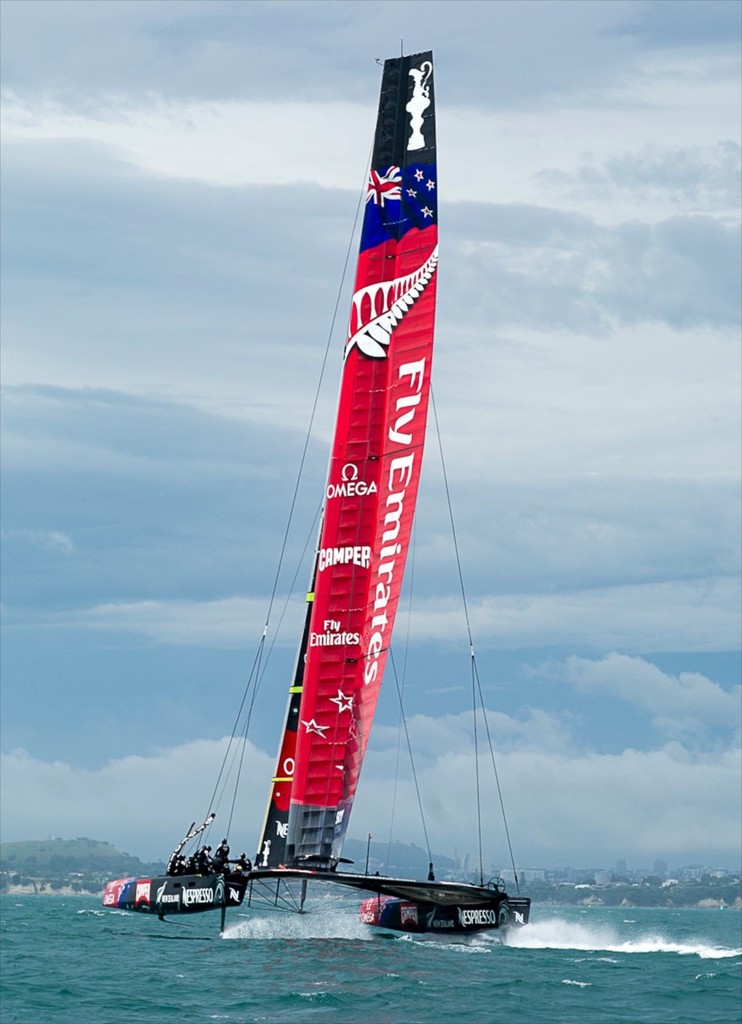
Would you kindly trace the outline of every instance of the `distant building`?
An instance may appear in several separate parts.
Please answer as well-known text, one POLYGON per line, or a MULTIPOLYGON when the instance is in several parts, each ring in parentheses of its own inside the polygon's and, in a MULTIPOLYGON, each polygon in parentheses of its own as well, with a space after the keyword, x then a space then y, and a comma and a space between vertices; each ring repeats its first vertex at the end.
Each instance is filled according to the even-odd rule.
POLYGON ((654 875, 662 880, 666 879, 668 874, 668 865, 666 861, 660 859, 654 860, 653 871, 654 875))
POLYGON ((703 875, 709 872, 709 869, 703 865, 688 865, 680 868, 679 873, 681 880, 687 881, 692 880, 696 881, 700 880, 703 875))
MULTIPOLYGON (((543 868, 533 868, 528 867, 517 869, 519 883, 532 883, 535 881, 547 881, 547 870, 543 868)), ((514 884, 515 880, 512 868, 500 868, 497 874, 508 884, 514 884)))

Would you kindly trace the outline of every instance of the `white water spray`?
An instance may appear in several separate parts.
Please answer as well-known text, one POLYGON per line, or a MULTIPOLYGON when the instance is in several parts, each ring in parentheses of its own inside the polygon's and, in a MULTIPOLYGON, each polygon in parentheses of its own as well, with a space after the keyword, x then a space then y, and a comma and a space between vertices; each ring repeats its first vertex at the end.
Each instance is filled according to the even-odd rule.
POLYGON ((333 904, 303 915, 278 911, 252 911, 229 924, 223 935, 223 939, 240 940, 284 940, 339 939, 348 941, 373 940, 373 930, 358 920, 357 909, 350 910, 333 904))
POLYGON ((623 935, 619 936, 614 928, 609 925, 592 924, 588 925, 556 918, 527 925, 524 929, 512 930, 508 933, 507 946, 525 949, 557 949, 624 954, 671 953, 682 955, 695 955, 703 959, 723 959, 742 955, 742 949, 716 947, 702 940, 677 942, 654 932, 646 932, 627 938, 623 935))

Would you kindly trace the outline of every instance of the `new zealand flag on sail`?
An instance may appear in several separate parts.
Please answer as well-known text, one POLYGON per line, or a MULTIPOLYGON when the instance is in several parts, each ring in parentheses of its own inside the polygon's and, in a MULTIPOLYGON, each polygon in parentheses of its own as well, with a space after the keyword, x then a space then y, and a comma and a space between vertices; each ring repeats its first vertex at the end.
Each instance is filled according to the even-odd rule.
POLYGON ((414 163, 402 168, 394 165, 382 171, 371 169, 366 192, 366 207, 360 248, 362 252, 390 239, 399 240, 413 227, 423 230, 437 223, 437 176, 435 164, 414 163))

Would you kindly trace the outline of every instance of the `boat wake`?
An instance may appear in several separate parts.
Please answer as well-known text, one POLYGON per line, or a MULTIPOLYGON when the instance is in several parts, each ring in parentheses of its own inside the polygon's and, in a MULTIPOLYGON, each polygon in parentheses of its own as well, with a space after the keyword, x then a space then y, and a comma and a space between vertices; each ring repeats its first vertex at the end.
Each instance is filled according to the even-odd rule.
POLYGON ((358 920, 357 911, 347 912, 335 906, 300 915, 289 912, 254 912, 228 925, 222 937, 228 940, 303 940, 320 939, 369 940, 373 938, 372 930, 358 920))
POLYGON ((496 947, 502 944, 499 938, 483 937, 480 933, 463 934, 453 941, 450 936, 433 933, 417 934, 406 933, 402 934, 389 932, 384 936, 398 942, 407 942, 416 945, 448 950, 458 953, 479 955, 480 954, 491 954, 496 947))
POLYGON ((680 955, 695 955, 702 959, 721 959, 742 956, 742 949, 717 947, 703 941, 676 941, 659 934, 648 932, 626 939, 609 926, 583 925, 557 918, 530 924, 528 927, 508 933, 507 945, 514 948, 533 949, 557 949, 622 954, 674 953, 680 955))

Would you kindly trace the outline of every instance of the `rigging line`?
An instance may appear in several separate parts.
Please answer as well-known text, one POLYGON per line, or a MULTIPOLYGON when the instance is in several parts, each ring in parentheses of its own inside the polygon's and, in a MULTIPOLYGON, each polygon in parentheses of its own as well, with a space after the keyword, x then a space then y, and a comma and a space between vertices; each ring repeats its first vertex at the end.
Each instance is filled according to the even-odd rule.
POLYGON ((296 566, 295 572, 287 591, 287 595, 276 626, 272 633, 272 638, 265 659, 263 668, 256 685, 256 692, 251 703, 251 708, 258 690, 264 679, 270 659, 277 642, 277 638, 291 601, 299 574, 302 568, 306 554, 313 537, 317 535, 316 525, 322 509, 321 501, 317 508, 296 566))
POLYGON ((435 425, 436 435, 440 456, 443 479, 449 517, 452 533, 456 562, 469 643, 472 657, 474 656, 474 649, 467 601, 457 535, 453 514, 451 497, 445 461, 443 451, 441 435, 436 405, 431 382, 430 395, 431 404, 435 425))
POLYGON ((246 683, 227 747, 217 778, 208 807, 209 812, 210 812, 217 795, 230 751, 237 734, 239 723, 250 688, 258 670, 261 660, 261 656, 265 641, 265 631, 264 631, 258 646, 251 670, 246 683))
MULTIPOLYGON (((309 422, 306 433, 283 538, 264 626, 252 670, 244 691, 242 697, 230 740, 211 799, 213 804, 231 746, 236 736, 240 719, 256 668, 261 662, 269 623, 281 574, 290 531, 296 506, 300 484, 302 478, 326 366, 351 253, 359 215, 364 199, 364 189, 361 188, 346 252, 339 286, 332 315, 309 422)), ((256 697, 263 677, 257 674, 245 726, 245 740, 246 740, 256 697)), ((298 566, 292 584, 292 589, 299 571, 298 566)), ((274 640, 269 650, 269 654, 273 650, 274 640)), ((370 164, 370 153, 366 166, 370 164)))
MULTIPOLYGON (((365 187, 360 192, 352 227, 344 260, 340 283, 337 293, 311 412, 291 502, 266 618, 266 630, 269 621, 277 589, 297 500, 318 405, 321 390, 336 322, 356 230, 359 214, 363 204, 365 187)), ((370 153, 366 166, 370 165, 370 153)))
MULTIPOLYGON (((265 668, 261 673, 261 665, 264 648, 264 643, 261 643, 254 671, 256 682, 252 689, 252 694, 248 709, 242 734, 242 742, 239 754, 239 759, 232 793, 232 797, 226 835, 229 836, 243 767, 248 735, 252 717, 256 696, 265 673, 265 668)), ((227 780, 229 773, 225 776, 223 796, 226 791, 227 780)), ((236 750, 233 757, 232 766, 237 754, 236 750)), ((235 730, 233 734, 233 740, 236 732, 237 723, 235 723, 235 730)), ((244 696, 247 697, 247 689, 244 696)), ((244 706, 244 698, 241 707, 244 706)), ((263 642, 265 637, 264 633, 263 642)))
MULTIPOLYGON (((238 766, 234 783, 229 818, 225 835, 229 836, 245 753, 247 738, 257 684, 253 688, 253 698, 246 717, 242 738, 242 742, 238 749, 236 745, 237 728, 241 711, 236 722, 223 762, 209 809, 217 811, 227 791, 227 783, 238 758, 238 766), (223 775, 223 782, 219 786, 223 775), (226 766, 229 758, 229 767, 226 766)), ((252 674, 257 677, 260 671, 259 658, 252 674)), ((248 692, 246 688, 245 698, 248 692)))
POLYGON ((480 868, 480 881, 483 885, 481 805, 477 725, 476 717, 475 658, 472 634, 457 535, 454 521, 451 497, 443 450, 440 428, 433 390, 431 383, 430 396, 439 451, 447 505, 453 540, 456 563, 469 644, 472 667, 472 699, 474 738, 477 826, 480 868))
MULTIPOLYGON (((340 283, 337 293, 319 378, 316 390, 293 496, 285 532, 268 612, 270 616, 281 571, 290 528, 292 522, 312 430, 319 402, 321 387, 327 364, 331 342, 334 331, 347 272, 360 213, 365 204, 365 194, 373 149, 368 154, 363 184, 359 192, 355 213, 346 251, 340 283)), ((317 543, 321 544, 321 535, 317 543)), ((329 776, 327 784, 329 788, 329 776)), ((320 535, 322 529, 320 524, 320 535)))
POLYGON ((478 850, 479 854, 480 885, 484 885, 481 812, 480 779, 478 745, 477 712, 477 703, 475 682, 476 676, 473 650, 471 654, 472 674, 472 698, 473 726, 475 761, 476 797, 478 850))
POLYGON ((247 737, 251 718, 252 708, 252 703, 245 723, 245 726, 242 738, 242 743, 233 791, 232 798, 226 832, 227 838, 230 834, 231 828, 243 765, 247 743, 247 737))
MULTIPOLYGON (((408 571, 409 586, 407 616, 407 627, 404 650, 404 661, 402 671, 402 684, 401 689, 403 695, 405 686, 409 651, 409 643, 411 623, 412 601, 414 590, 414 575, 416 544, 416 528, 413 519, 412 534, 410 548, 410 567, 408 571)), ((401 714, 398 724, 397 746, 395 762, 394 787, 391 805, 389 831, 385 871, 388 873, 391 854, 399 775, 399 766, 401 751, 402 727, 401 714)))
POLYGON ((395 661, 392 649, 389 647, 389 654, 400 707, 400 713, 406 739, 407 747, 410 759, 412 773, 421 819, 429 861, 432 865, 432 856, 423 807, 417 775, 416 771, 402 698, 400 690, 395 661))
POLYGON ((515 881, 517 893, 520 893, 519 881, 515 861, 501 786, 488 720, 479 675, 475 660, 473 665, 476 676, 476 681, 479 697, 491 758, 494 776, 502 815, 505 834, 515 881))
MULTIPOLYGON (((453 538, 453 548, 456 560, 456 567, 459 572, 459 584, 461 588, 467 627, 472 664, 472 687, 473 691, 476 682, 487 738, 499 803, 500 810, 503 815, 503 822, 518 893, 520 888, 510 836, 510 829, 508 825, 508 817, 505 810, 505 803, 501 789, 490 731, 484 701, 472 636, 472 629, 462 567, 462 562, 459 550, 459 541, 456 534, 447 475, 443 455, 443 447, 438 420, 438 411, 436 407, 433 388, 431 384, 430 395, 441 462, 446 499, 453 538)), ((480 823, 480 844, 481 842, 481 821, 479 787, 479 766, 478 753, 475 749, 477 784, 477 818, 480 823)), ((474 733, 476 745, 477 714, 475 697, 474 716, 474 733)), ((480 855, 480 871, 482 866, 480 855)))

